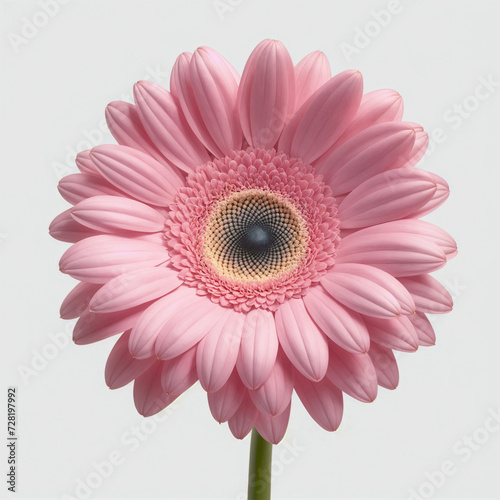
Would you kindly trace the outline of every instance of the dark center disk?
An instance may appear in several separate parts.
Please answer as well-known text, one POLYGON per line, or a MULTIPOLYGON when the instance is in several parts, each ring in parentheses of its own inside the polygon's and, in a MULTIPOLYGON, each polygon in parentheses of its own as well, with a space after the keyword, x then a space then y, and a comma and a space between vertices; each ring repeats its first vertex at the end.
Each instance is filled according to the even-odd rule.
POLYGON ((245 232, 242 236, 240 242, 241 248, 244 250, 259 253, 267 251, 272 245, 274 237, 271 230, 260 224, 252 224, 246 228, 245 232))

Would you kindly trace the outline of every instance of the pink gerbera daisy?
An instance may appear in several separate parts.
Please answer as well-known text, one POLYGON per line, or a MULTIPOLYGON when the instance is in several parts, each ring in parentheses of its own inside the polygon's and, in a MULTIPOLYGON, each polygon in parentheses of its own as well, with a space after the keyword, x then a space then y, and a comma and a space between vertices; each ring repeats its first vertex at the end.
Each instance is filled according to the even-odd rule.
POLYGON ((364 94, 361 73, 349 70, 332 77, 325 55, 315 51, 294 66, 286 49, 279 41, 265 40, 252 52, 241 77, 219 53, 205 47, 180 55, 173 68, 169 91, 150 82, 140 81, 134 86, 134 104, 117 101, 108 105, 105 117, 118 145, 101 145, 77 156, 78 173, 61 179, 59 193, 74 206, 56 218, 49 229, 55 238, 73 243, 60 260, 60 270, 80 281, 61 306, 62 318, 79 318, 73 333, 76 344, 89 344, 121 333, 105 367, 106 383, 114 389, 133 381, 136 409, 146 417, 163 409, 198 380, 207 393, 210 409, 217 422, 228 422, 232 433, 242 439, 254 426, 269 443, 278 443, 286 431, 294 389, 315 422, 331 432, 340 425, 344 393, 366 403, 376 399, 378 385, 392 390, 398 385, 398 371, 393 350, 413 352, 421 345, 434 345, 435 335, 425 313, 443 313, 452 310, 451 295, 430 275, 457 253, 454 240, 440 228, 418 219, 438 207, 449 195, 447 183, 437 175, 414 168, 427 146, 427 135, 419 125, 401 121, 403 108, 400 95, 389 89, 364 94))

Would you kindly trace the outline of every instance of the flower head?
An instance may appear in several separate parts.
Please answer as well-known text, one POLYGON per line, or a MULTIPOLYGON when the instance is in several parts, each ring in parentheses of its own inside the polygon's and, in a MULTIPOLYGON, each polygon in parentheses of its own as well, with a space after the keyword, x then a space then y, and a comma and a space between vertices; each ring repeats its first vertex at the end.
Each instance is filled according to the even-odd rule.
POLYGON ((362 76, 358 71, 345 71, 332 78, 326 56, 314 51, 295 66, 282 43, 266 39, 252 52, 241 77, 221 55, 206 47, 179 56, 173 69, 169 91, 149 82, 139 81, 134 88, 134 104, 115 101, 106 108, 107 123, 118 144, 98 146, 77 156, 80 173, 65 177, 58 186, 63 197, 74 206, 54 219, 50 231, 55 238, 73 243, 60 260, 60 269, 80 281, 61 306, 62 318, 79 318, 73 334, 76 344, 86 344, 121 334, 106 363, 106 382, 113 389, 134 381, 134 400, 139 413, 149 416, 163 409, 198 380, 205 389, 212 414, 218 422, 228 422, 233 435, 242 439, 255 425, 263 437, 274 444, 281 440, 287 427, 293 390, 319 425, 334 431, 341 421, 344 393, 362 401, 374 401, 378 385, 392 390, 398 383, 398 370, 392 350, 415 351, 419 345, 433 345, 435 336, 426 314, 450 312, 453 303, 449 294, 429 273, 441 268, 457 252, 453 239, 440 228, 418 219, 443 203, 449 194, 447 183, 436 175, 414 167, 427 147, 427 136, 419 125, 402 121, 402 100, 394 90, 380 90, 363 94, 362 76))

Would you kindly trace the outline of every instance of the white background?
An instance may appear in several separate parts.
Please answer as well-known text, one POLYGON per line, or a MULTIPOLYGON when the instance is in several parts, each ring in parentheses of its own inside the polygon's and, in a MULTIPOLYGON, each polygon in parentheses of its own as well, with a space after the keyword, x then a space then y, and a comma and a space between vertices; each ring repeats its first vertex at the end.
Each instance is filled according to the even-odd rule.
MULTIPOLYGON (((296 62, 316 48, 326 52, 335 73, 353 67, 363 72, 366 91, 392 87, 404 95, 406 120, 420 123, 431 133, 438 128, 439 141, 421 166, 448 179, 452 197, 428 219, 444 228, 458 240, 460 255, 437 274, 456 299, 453 313, 434 319, 439 343, 411 355, 399 354, 401 381, 397 391, 382 390, 374 404, 362 404, 347 397, 343 422, 335 434, 321 430, 296 403, 286 437, 274 451, 273 498, 366 498, 409 499, 412 489, 422 498, 499 499, 499 426, 483 429, 491 412, 500 413, 498 354, 498 199, 500 84, 474 97, 481 79, 500 82, 498 59, 500 3, 496 1, 300 1, 238 0, 174 1, 74 0, 62 5, 46 0, 53 10, 50 16, 43 14, 42 1, 0 1, 1 205, 0 236, 1 276, 2 392, 10 385, 18 386, 19 436, 18 499, 75 498, 78 480, 96 479, 94 464, 119 454, 121 463, 89 493, 90 498, 195 498, 240 499, 245 493, 249 440, 239 441, 211 418, 203 391, 197 386, 182 397, 163 423, 141 418, 134 408, 130 386, 112 393, 104 384, 103 369, 114 339, 81 348, 68 341, 72 323, 58 319, 59 304, 75 283, 58 271, 58 259, 68 245, 50 239, 47 228, 52 218, 68 207, 56 191, 59 176, 74 172, 70 153, 98 143, 113 142, 110 134, 98 132, 108 101, 130 98, 133 82, 146 77, 167 86, 170 70, 178 54, 206 44, 223 53, 240 73, 251 50, 264 38, 281 39, 296 62), (147 425, 139 446, 131 437, 136 426, 147 425), (443 476, 435 472, 450 460, 454 474, 443 476), (50 335, 58 334, 60 347, 55 347, 50 335), (376 14, 392 6, 394 14, 376 14), (455 106, 466 105, 463 118, 455 106), (347 44, 356 49, 349 57, 347 44), (25 27, 33 20, 39 27, 25 27)), ((11 498, 2 479, 0 498, 11 498)), ((1 444, 0 463, 6 464, 6 447, 1 444)))

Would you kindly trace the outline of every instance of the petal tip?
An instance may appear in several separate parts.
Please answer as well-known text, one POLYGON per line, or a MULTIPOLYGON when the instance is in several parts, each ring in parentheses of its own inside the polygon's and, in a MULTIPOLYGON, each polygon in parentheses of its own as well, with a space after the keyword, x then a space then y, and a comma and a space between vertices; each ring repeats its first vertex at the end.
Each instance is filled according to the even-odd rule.
POLYGON ((120 107, 121 107, 123 101, 120 101, 116 100, 109 103, 108 103, 105 109, 105 112, 113 114, 120 111, 120 107))
POLYGON ((354 80, 355 83, 361 83, 363 79, 362 73, 358 70, 353 70, 346 70, 347 79, 349 80, 350 79, 354 80))

